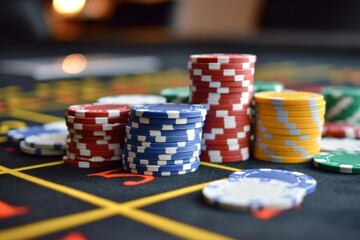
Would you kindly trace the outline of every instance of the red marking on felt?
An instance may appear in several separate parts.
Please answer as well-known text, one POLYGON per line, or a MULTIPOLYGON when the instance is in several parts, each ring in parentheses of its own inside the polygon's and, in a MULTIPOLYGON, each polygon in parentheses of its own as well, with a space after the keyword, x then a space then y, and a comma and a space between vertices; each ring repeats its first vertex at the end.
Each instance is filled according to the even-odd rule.
POLYGON ((97 173, 91 174, 86 175, 89 176, 97 176, 107 178, 118 178, 133 177, 140 178, 143 180, 136 181, 128 180, 130 181, 126 181, 122 184, 125 186, 135 186, 147 183, 152 181, 156 178, 153 176, 144 175, 138 174, 126 173, 120 172, 122 173, 115 173, 115 172, 123 170, 122 168, 118 168, 118 169, 111 170, 97 173))
MULTIPOLYGON (((257 211, 253 211, 252 214, 255 217, 261 220, 268 220, 279 215, 285 211, 279 210, 259 210, 257 211)), ((291 209, 299 210, 297 209, 301 209, 302 205, 300 204, 291 209)))
POLYGON ((72 232, 67 235, 59 239, 60 240, 88 240, 82 233, 76 232, 72 232))
POLYGON ((6 147, 4 148, 6 152, 14 152, 16 149, 13 147, 6 147))
POLYGON ((29 208, 25 206, 15 207, 8 204, 2 201, 0 201, 0 220, 3 219, 12 217, 25 214, 26 213, 29 211, 29 208))

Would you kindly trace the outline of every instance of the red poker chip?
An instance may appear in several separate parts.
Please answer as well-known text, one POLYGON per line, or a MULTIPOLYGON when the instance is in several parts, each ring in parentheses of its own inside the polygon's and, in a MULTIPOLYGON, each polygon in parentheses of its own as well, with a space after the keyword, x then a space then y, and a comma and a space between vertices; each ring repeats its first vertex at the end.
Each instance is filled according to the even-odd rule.
POLYGON ((192 85, 190 88, 190 91, 194 93, 213 93, 228 94, 247 93, 252 93, 253 91, 253 87, 252 85, 248 87, 226 87, 212 88, 201 86, 192 85))
POLYGON ((69 147, 76 149, 83 149, 100 150, 105 150, 118 149, 122 149, 124 146, 124 144, 117 143, 101 144, 83 143, 70 142, 69 144, 68 142, 69 147))
POLYGON ((91 130, 79 130, 69 129, 69 133, 73 134, 77 134, 79 135, 92 137, 93 135, 94 137, 101 136, 113 136, 124 135, 125 131, 125 125, 124 128, 123 128, 119 130, 101 131, 91 130))
POLYGON ((249 101, 250 103, 253 98, 253 94, 249 92, 230 93, 227 94, 223 93, 224 94, 219 93, 203 92, 191 93, 191 91, 190 90, 190 94, 199 99, 209 99, 213 100, 222 99, 249 99, 249 101))
POLYGON ((245 70, 232 69, 218 70, 212 70, 194 69, 189 69, 188 72, 189 74, 197 76, 208 75, 226 76, 245 75, 252 75, 255 73, 255 69, 253 68, 245 70))
POLYGON ((100 156, 90 156, 92 157, 81 156, 73 153, 69 153, 65 156, 71 160, 81 161, 94 162, 103 162, 114 161, 118 161, 122 160, 122 155, 115 155, 109 158, 105 158, 100 156))
POLYGON ((244 117, 240 115, 241 116, 229 116, 219 117, 207 116, 205 120, 205 123, 211 123, 209 122, 220 123, 224 123, 231 122, 229 123, 235 122, 240 124, 242 123, 246 124, 250 124, 251 122, 251 121, 250 117, 244 117))
POLYGON ((233 87, 242 88, 247 87, 251 85, 253 85, 253 80, 247 80, 236 82, 232 82, 214 81, 206 81, 194 80, 190 79, 190 85, 193 85, 199 87, 213 88, 226 87, 233 87))
POLYGON ((94 103, 90 103, 92 104, 87 104, 75 105, 69 106, 67 110, 68 115, 83 117, 118 117, 127 116, 130 111, 130 107, 128 105, 118 104, 114 104, 94 103))
POLYGON ((206 147, 213 146, 220 146, 237 145, 241 145, 248 146, 250 143, 250 133, 247 137, 240 139, 235 138, 217 139, 213 140, 209 139, 202 139, 202 144, 208 146, 206 147))
POLYGON ((119 117, 85 117, 73 116, 66 113, 65 114, 65 119, 67 123, 73 123, 92 124, 107 124, 122 123, 126 123, 128 118, 127 114, 119 117))
POLYGON ((236 131, 232 130, 232 133, 216 133, 204 133, 203 132, 202 141, 215 140, 220 140, 237 139, 246 139, 250 138, 251 134, 251 132, 249 131, 236 131))
POLYGON ((197 97, 195 93, 192 97, 191 95, 191 102, 194 103, 210 104, 215 105, 220 105, 225 104, 223 105, 240 104, 251 104, 251 100, 250 102, 249 98, 236 98, 230 99, 232 98, 226 99, 219 99, 201 98, 197 97))
POLYGON ((98 162, 94 162, 82 161, 72 160, 66 157, 66 156, 62 159, 64 160, 64 164, 72 167, 83 168, 104 168, 108 167, 121 166, 121 161, 116 161, 98 162))
POLYGON ((232 76, 211 75, 195 75, 190 72, 189 73, 189 78, 194 81, 210 82, 212 81, 229 82, 233 82, 250 81, 254 81, 254 75, 252 74, 243 74, 232 76))
POLYGON ((69 129, 87 131, 112 131, 125 129, 126 123, 122 123, 104 124, 91 124, 73 123, 66 123, 66 124, 69 129))
POLYGON ((215 54, 194 54, 189 56, 189 62, 208 63, 212 62, 227 63, 231 63, 252 62, 256 62, 256 55, 248 54, 226 54, 219 53, 215 54))
POLYGON ((245 69, 255 68, 255 63, 248 62, 234 63, 195 63, 190 61, 189 63, 188 61, 188 69, 195 69, 214 70, 234 69, 246 70, 245 69))
POLYGON ((250 121, 248 122, 239 122, 241 123, 233 122, 220 123, 218 122, 206 122, 206 128, 202 131, 206 133, 208 130, 212 129, 216 129, 222 128, 220 129, 238 130, 244 130, 245 125, 246 126, 250 126, 251 122, 250 121))
POLYGON ((120 143, 121 142, 120 139, 110 139, 106 140, 102 139, 89 139, 85 138, 81 139, 77 138, 70 138, 70 136, 68 136, 68 138, 71 142, 76 143, 82 143, 98 145, 105 145, 115 143, 120 143))
POLYGON ((251 108, 251 103, 246 103, 248 104, 223 104, 219 105, 211 104, 206 104, 208 111, 226 110, 229 111, 244 111, 244 113, 247 113, 249 108, 251 108))
POLYGON ((201 152, 201 156, 216 157, 225 157, 229 156, 240 155, 249 154, 250 150, 249 147, 244 147, 246 148, 241 148, 237 150, 226 150, 216 149, 202 150, 201 152))
POLYGON ((249 159, 250 155, 248 154, 244 154, 242 155, 224 156, 220 157, 206 156, 207 155, 202 156, 201 154, 200 159, 200 160, 205 162, 220 163, 225 163, 236 162, 245 161, 249 159))
POLYGON ((79 134, 69 134, 69 138, 74 142, 81 141, 91 141, 104 140, 119 141, 119 140, 123 141, 125 138, 125 133, 124 135, 120 135, 104 136, 83 136, 79 134))
POLYGON ((110 158, 113 156, 122 154, 122 148, 114 149, 98 149, 100 150, 94 149, 77 149, 70 145, 68 145, 68 152, 73 153, 80 156, 87 157, 97 156, 101 156, 105 158, 110 158))
POLYGON ((348 124, 344 123, 332 122, 326 122, 324 125, 322 135, 325 137, 347 138, 360 138, 360 125, 348 124))
POLYGON ((226 110, 214 110, 208 111, 207 116, 212 117, 216 117, 233 116, 243 116, 243 118, 247 118, 250 117, 251 113, 251 109, 247 109, 245 110, 232 111, 226 110))
POLYGON ((246 141, 245 143, 245 140, 242 144, 238 144, 222 145, 208 145, 204 144, 201 146, 201 150, 206 152, 207 151, 215 151, 228 152, 239 151, 240 149, 249 148, 250 146, 250 142, 246 141))

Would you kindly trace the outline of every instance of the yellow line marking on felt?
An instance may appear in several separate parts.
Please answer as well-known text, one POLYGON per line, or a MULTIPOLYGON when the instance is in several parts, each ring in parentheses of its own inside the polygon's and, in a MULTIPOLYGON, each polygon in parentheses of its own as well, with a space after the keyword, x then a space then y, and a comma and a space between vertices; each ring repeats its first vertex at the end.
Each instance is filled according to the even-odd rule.
MULTIPOLYGON (((201 236, 202 239, 230 239, 227 237, 183 223, 178 222, 174 220, 163 217, 137 209, 133 209, 126 207, 126 203, 123 204, 114 202, 82 191, 38 178, 25 173, 20 172, 0 166, 0 170, 22 179, 65 194, 89 203, 95 205, 105 208, 114 210, 119 214, 160 230, 184 238, 192 238, 195 236, 201 236)), ((49 230, 45 233, 44 228, 38 228, 38 232, 33 234, 42 235, 49 234, 49 230)), ((64 229, 60 226, 51 226, 53 232, 64 229)))
POLYGON ((242 171, 242 169, 231 167, 223 165, 213 163, 205 162, 200 162, 201 165, 215 168, 222 169, 230 171, 242 171))
POLYGON ((20 109, 10 109, 9 112, 9 116, 22 119, 33 121, 41 123, 47 123, 53 121, 65 120, 64 119, 64 118, 50 115, 42 113, 20 109))
MULTIPOLYGON (((52 162, 41 164, 34 165, 13 169, 11 170, 18 171, 23 171, 35 169, 39 168, 48 167, 59 165, 63 164, 63 161, 55 161, 57 162, 52 162)), ((0 175, 2 174, 6 174, 6 172, 0 171, 0 175)))
POLYGON ((59 231, 64 230, 96 221, 105 218, 118 214, 111 209, 105 208, 101 208, 99 209, 91 210, 84 212, 69 215, 45 220, 27 224, 17 227, 11 228, 6 230, 0 231, 0 239, 14 240, 21 239, 30 239, 39 237, 59 231))

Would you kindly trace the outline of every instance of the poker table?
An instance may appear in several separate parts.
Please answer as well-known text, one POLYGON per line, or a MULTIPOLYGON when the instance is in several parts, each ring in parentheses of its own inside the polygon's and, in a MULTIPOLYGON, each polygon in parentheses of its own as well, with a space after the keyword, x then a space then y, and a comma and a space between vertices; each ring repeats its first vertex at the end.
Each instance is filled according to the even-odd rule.
POLYGON ((2 126, 0 150, 0 239, 207 239, 357 239, 360 233, 360 209, 359 205, 360 179, 358 175, 328 172, 315 168, 311 162, 302 164, 287 164, 263 162, 252 158, 246 161, 222 164, 203 162, 196 172, 184 175, 165 177, 152 177, 127 174, 121 167, 88 169, 74 168, 64 165, 61 157, 51 157, 28 155, 6 143, 6 124, 12 121, 21 122, 29 126, 38 125, 63 119, 68 105, 96 101, 97 97, 127 93, 156 94, 162 89, 168 87, 182 87, 188 85, 186 62, 189 54, 212 52, 244 52, 257 54, 256 79, 282 82, 288 89, 298 89, 318 92, 322 86, 340 84, 359 85, 358 77, 360 60, 354 58, 355 52, 344 52, 323 50, 314 53, 313 49, 264 48, 257 46, 233 44, 203 44, 151 45, 140 46, 136 44, 120 45, 87 44, 75 44, 23 45, 4 50, 3 58, 30 57, 67 54, 74 52, 110 52, 153 55, 161 58, 162 65, 159 70, 147 73, 101 77, 90 76, 39 82, 29 78, 4 75, 1 80, 0 119, 2 126), (202 198, 201 190, 210 182, 228 177, 232 172, 255 168, 274 168, 302 172, 317 179, 317 190, 304 198, 304 203, 290 210, 284 211, 261 210, 250 212, 224 210, 207 205, 202 198))

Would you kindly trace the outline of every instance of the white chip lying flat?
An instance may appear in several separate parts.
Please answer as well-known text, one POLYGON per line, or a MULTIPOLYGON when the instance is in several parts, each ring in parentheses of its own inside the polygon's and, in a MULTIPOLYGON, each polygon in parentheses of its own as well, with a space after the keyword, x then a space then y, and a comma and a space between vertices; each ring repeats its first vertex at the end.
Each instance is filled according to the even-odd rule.
POLYGON ((58 133, 44 133, 37 135, 31 135, 25 138, 25 144, 29 146, 35 148, 48 149, 52 149, 57 150, 66 149, 66 141, 68 133, 66 132, 60 132, 58 133))
POLYGON ((258 210, 263 209, 284 210, 292 208, 302 203, 303 199, 306 194, 305 190, 294 186, 293 185, 279 180, 271 179, 263 180, 265 179, 252 178, 247 179, 235 179, 231 180, 227 179, 218 180, 207 185, 202 192, 205 199, 209 204, 228 209, 237 210, 258 210))
POLYGON ((356 139, 344 138, 322 138, 320 142, 320 145, 321 151, 345 151, 356 152, 360 152, 360 140, 356 139))

